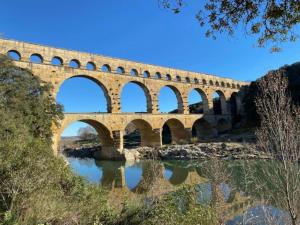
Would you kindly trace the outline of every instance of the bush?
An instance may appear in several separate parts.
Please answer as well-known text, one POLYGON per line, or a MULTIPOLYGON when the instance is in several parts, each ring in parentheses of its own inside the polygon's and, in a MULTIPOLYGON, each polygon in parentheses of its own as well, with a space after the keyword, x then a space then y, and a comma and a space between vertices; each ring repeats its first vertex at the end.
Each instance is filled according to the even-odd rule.
POLYGON ((141 207, 130 207, 124 210, 119 219, 117 224, 122 225, 130 224, 131 225, 161 225, 159 224, 170 225, 178 224, 185 225, 197 225, 199 224, 204 225, 208 225, 217 224, 216 216, 213 209, 209 207, 205 207, 197 203, 196 195, 192 187, 182 187, 176 191, 165 195, 158 199, 154 199, 151 203, 151 201, 141 207))

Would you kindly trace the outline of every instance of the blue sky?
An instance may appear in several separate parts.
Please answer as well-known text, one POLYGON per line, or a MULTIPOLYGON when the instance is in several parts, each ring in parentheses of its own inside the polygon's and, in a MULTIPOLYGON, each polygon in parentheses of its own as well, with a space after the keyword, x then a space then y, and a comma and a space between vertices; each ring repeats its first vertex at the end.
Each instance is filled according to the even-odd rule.
MULTIPOLYGON (((242 32, 238 32, 233 38, 225 35, 219 35, 217 40, 206 39, 194 16, 199 8, 200 0, 191 0, 181 13, 176 15, 158 6, 157 0, 71 0, 45 0, 41 1, 31 0, 15 0, 1 2, 0 15, 0 33, 7 38, 36 43, 116 57, 153 64, 213 74, 247 81, 254 80, 264 74, 269 70, 277 68, 285 64, 290 64, 300 60, 300 47, 299 42, 283 45, 283 51, 272 55, 268 48, 260 48, 254 47, 256 40, 252 37, 248 37, 242 32)), ((82 82, 70 80, 62 86, 58 101, 64 104, 66 111, 102 111, 105 107, 103 95, 94 84, 86 81, 82 82), (78 97, 70 98, 73 89, 78 89, 78 97)), ((139 90, 133 85, 129 85, 123 96, 127 103, 121 109, 134 111, 137 104, 130 103, 139 90)), ((173 95, 165 90, 163 99, 167 99, 173 95)), ((67 134, 74 134, 75 128, 65 132, 67 134)), ((174 107, 166 103, 166 107, 174 107)))

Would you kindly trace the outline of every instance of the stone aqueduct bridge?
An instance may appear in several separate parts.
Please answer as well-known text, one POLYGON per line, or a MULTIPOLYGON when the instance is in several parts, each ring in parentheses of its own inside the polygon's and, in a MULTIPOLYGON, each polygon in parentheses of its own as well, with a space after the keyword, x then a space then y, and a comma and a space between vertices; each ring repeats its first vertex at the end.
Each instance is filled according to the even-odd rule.
MULTIPOLYGON (((212 127, 217 127, 220 120, 231 123, 230 100, 231 96, 237 93, 241 87, 247 83, 225 78, 204 74, 151 65, 86 53, 9 40, 0 39, 0 54, 12 54, 16 55, 15 64, 20 67, 31 69, 35 75, 39 76, 43 81, 50 82, 53 86, 53 96, 56 97, 60 87, 65 80, 75 77, 84 77, 97 83, 103 89, 107 102, 107 113, 81 114, 66 114, 59 128, 54 128, 53 146, 56 154, 61 134, 65 128, 73 122, 78 121, 86 122, 96 129, 102 142, 102 149, 99 158, 116 158, 121 157, 123 150, 123 134, 127 125, 131 122, 140 130, 142 146, 162 146, 162 128, 166 123, 171 131, 172 141, 188 140, 191 136, 192 126, 201 118, 212 127), (144 91, 147 101, 147 113, 121 113, 120 97, 122 89, 129 81, 139 85, 144 91), (178 104, 178 114, 159 113, 158 97, 161 87, 170 87, 176 95, 178 104), (203 114, 189 114, 188 95, 193 88, 201 95, 203 102, 203 114), (212 95, 215 91, 219 94, 221 101, 221 115, 214 115, 212 95), (33 57, 38 58, 39 62, 31 60, 33 57)), ((241 105, 237 97, 236 100, 237 111, 241 111, 241 105)))

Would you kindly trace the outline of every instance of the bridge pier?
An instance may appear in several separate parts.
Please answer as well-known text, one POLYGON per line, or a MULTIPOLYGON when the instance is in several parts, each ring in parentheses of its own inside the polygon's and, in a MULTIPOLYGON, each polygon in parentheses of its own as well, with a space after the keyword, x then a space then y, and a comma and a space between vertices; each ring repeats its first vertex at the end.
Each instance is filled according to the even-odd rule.
POLYGON ((101 150, 95 153, 94 156, 96 159, 113 160, 125 160, 125 156, 123 152, 123 131, 121 130, 114 130, 116 131, 112 131, 112 136, 113 144, 112 146, 108 145, 104 142, 102 146, 101 150))

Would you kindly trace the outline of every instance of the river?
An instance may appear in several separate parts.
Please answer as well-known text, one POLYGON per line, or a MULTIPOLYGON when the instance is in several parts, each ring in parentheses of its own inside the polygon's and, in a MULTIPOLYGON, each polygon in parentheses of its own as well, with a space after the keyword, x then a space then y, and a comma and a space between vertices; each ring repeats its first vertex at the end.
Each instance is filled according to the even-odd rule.
POLYGON ((112 205, 121 205, 124 198, 137 199, 159 196, 175 190, 184 185, 191 185, 196 189, 198 203, 207 206, 214 207, 219 217, 224 223, 229 225, 238 224, 290 224, 289 212, 286 210, 284 194, 281 194, 281 183, 277 183, 274 174, 280 166, 272 162, 260 160, 245 161, 223 161, 219 160, 199 161, 150 161, 146 160, 137 162, 97 161, 93 159, 89 159, 67 158, 73 171, 78 174, 84 177, 90 182, 98 184, 108 190, 112 205))

